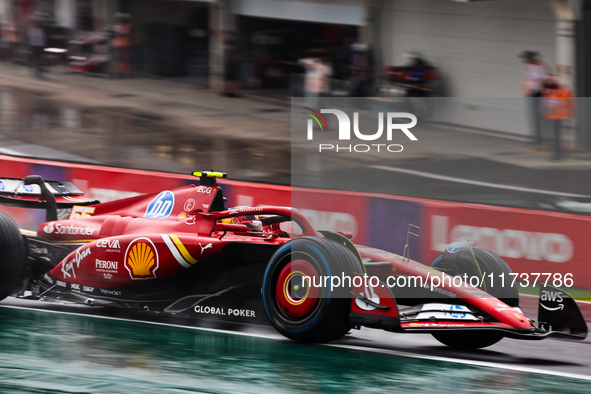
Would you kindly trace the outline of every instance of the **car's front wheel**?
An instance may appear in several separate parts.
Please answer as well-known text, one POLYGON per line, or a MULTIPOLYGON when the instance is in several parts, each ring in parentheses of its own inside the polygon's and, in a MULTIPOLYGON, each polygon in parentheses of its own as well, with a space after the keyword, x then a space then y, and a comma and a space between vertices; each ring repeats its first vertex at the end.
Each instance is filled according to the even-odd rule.
MULTIPOLYGON (((517 307, 519 303, 519 295, 518 288, 513 278, 511 269, 501 257, 491 251, 474 247, 472 242, 458 242, 448 245, 445 252, 436 257, 429 265, 450 275, 457 276, 478 277, 480 283, 479 288, 512 307, 517 307)), ((493 334, 473 333, 442 332, 432 334, 439 342, 451 347, 461 349, 478 349, 490 346, 500 341, 504 337, 493 334)))
POLYGON ((351 301, 351 286, 342 278, 352 278, 354 274, 364 272, 357 257, 347 248, 333 240, 317 237, 301 237, 293 240, 280 247, 270 260, 265 273, 262 290, 265 309, 268 317, 274 328, 283 335, 291 339, 303 342, 325 342, 340 338, 351 328, 349 317, 351 301))
POLYGON ((511 269, 507 263, 498 255, 488 250, 474 247, 469 242, 464 247, 470 252, 465 254, 469 258, 461 258, 453 260, 444 258, 446 257, 445 252, 437 256, 429 265, 450 275, 455 276, 462 276, 465 274, 469 277, 475 276, 480 279, 478 287, 498 299, 510 306, 515 307, 519 306, 519 290, 511 269))

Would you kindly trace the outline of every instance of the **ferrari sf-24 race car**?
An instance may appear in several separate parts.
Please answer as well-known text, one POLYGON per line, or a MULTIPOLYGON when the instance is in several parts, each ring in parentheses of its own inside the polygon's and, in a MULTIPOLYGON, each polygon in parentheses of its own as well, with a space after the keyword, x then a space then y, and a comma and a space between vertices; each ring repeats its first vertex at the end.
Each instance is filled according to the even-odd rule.
POLYGON ((82 192, 69 182, 47 181, 35 175, 20 179, 0 179, 0 203, 8 206, 46 209, 46 219, 35 232, 22 229, 6 213, 0 213, 0 300, 10 296, 24 299, 138 313, 147 316, 157 315, 185 321, 193 319, 269 323, 281 334, 296 341, 321 342, 338 339, 354 328, 367 327, 402 333, 429 333, 445 345, 462 348, 481 348, 494 344, 504 337, 535 340, 550 337, 584 339, 587 334, 587 325, 576 303, 565 291, 549 286, 542 287, 537 321, 527 318, 519 307, 519 294, 516 285, 509 285, 511 269, 497 254, 473 246, 472 242, 454 242, 428 266, 412 260, 407 251, 400 255, 352 243, 349 236, 335 232, 317 231, 298 210, 279 206, 226 208, 222 190, 216 181, 223 173, 203 171, 192 174, 200 177, 200 184, 104 203, 84 197, 82 192), (476 286, 458 278, 479 277, 476 286), (437 286, 432 286, 434 278, 442 279, 445 275, 456 280, 439 281, 437 286), (507 280, 493 283, 487 278, 507 276, 507 280), (58 219, 58 211, 69 214, 67 219, 58 219))

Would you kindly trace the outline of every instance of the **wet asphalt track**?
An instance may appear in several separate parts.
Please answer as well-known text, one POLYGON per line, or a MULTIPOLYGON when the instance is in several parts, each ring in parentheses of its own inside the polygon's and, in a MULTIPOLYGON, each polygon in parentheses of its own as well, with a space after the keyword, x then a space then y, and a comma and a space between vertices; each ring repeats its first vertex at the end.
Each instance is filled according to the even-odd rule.
MULTIPOLYGON (((493 163, 485 158, 459 157, 454 159, 444 158, 429 160, 405 160, 387 161, 357 165, 345 159, 331 166, 338 168, 315 172, 307 172, 292 175, 292 185, 297 186, 315 188, 325 188, 424 198, 448 201, 465 202, 530 209, 536 209, 574 213, 560 209, 557 203, 565 200, 591 203, 591 185, 588 171, 574 169, 567 171, 554 169, 536 170, 505 163, 493 163)), ((293 168, 302 168, 301 164, 294 164, 293 168)), ((578 212, 582 214, 591 214, 591 207, 588 212, 578 212)))
MULTIPOLYGON (((133 322, 142 315, 123 314, 85 306, 65 305, 9 298, 0 303, 0 347, 4 350, 0 356, 0 388, 9 393, 11 386, 31 389, 23 392, 117 392, 183 392, 189 390, 212 392, 263 392, 278 389, 285 392, 320 392, 389 391, 395 387, 404 391, 483 392, 513 391, 530 392, 591 392, 591 361, 588 356, 591 349, 591 340, 573 341, 550 339, 539 341, 524 341, 505 339, 487 349, 476 351, 459 351, 442 346, 429 335, 413 334, 396 334, 364 328, 328 345, 303 345, 284 339, 269 326, 232 324, 204 320, 191 323, 198 330, 169 325, 172 320, 153 317, 149 319, 158 325, 133 322), (48 390, 32 390, 37 385, 48 390), (34 311, 27 308, 38 308, 46 311, 34 311), (29 373, 34 368, 38 373, 29 373)), ((526 314, 531 316, 536 302, 535 298, 527 297, 521 301, 526 314)), ((587 304, 582 306, 588 320, 591 305, 587 304)))

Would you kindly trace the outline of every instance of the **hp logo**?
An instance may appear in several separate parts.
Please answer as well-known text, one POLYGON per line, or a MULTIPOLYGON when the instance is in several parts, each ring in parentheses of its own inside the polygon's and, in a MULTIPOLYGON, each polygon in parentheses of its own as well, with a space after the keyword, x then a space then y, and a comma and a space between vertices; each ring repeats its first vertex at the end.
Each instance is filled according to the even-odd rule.
POLYGON ((162 219, 168 217, 171 213, 173 209, 174 205, 174 194, 170 191, 164 191, 159 194, 151 201, 146 210, 144 217, 149 218, 162 219))
POLYGON ((459 305, 451 305, 449 311, 450 309, 449 315, 453 318, 462 319, 466 317, 466 313, 464 313, 464 309, 459 305), (451 312, 453 311, 460 311, 458 312, 451 312))

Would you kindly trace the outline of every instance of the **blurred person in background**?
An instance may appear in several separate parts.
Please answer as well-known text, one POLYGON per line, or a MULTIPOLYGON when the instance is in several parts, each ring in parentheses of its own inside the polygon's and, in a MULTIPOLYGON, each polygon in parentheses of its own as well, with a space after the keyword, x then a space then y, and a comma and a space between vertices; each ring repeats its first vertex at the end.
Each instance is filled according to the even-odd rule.
POLYGON ((371 95, 372 89, 372 81, 374 64, 372 55, 368 44, 359 42, 357 42, 351 45, 352 52, 350 68, 349 83, 350 96, 355 97, 365 97, 371 95))
POLYGON ((561 132, 563 121, 573 117, 574 107, 574 103, 573 94, 571 90, 565 86, 561 85, 559 77, 553 74, 549 74, 544 80, 542 84, 541 96, 542 103, 543 117, 551 123, 554 134, 554 152, 551 160, 559 161, 565 159, 561 145, 561 132))
POLYGON ((41 20, 37 18, 33 18, 30 25, 27 29, 27 36, 30 53, 30 63, 33 75, 39 79, 44 79, 43 56, 46 43, 46 34, 41 20))
POLYGON ((420 52, 414 51, 407 51, 404 55, 404 65, 400 66, 388 66, 384 67, 385 82, 380 88, 381 93, 385 93, 386 95, 403 96, 406 98, 405 102, 408 111, 416 115, 425 119, 431 117, 431 100, 425 98, 436 96, 439 92, 439 80, 438 71, 420 52))
POLYGON ((241 59, 242 57, 239 51, 237 41, 233 32, 226 32, 224 39, 225 48, 224 79, 224 90, 221 94, 227 97, 237 98, 240 97, 239 91, 240 83, 240 75, 241 59))
POLYGON ((8 41, 8 37, 10 33, 9 29, 7 28, 9 27, 7 23, 0 22, 0 56, 2 60, 6 60, 9 58, 10 54, 10 42, 8 41))
POLYGON ((406 97, 427 97, 434 93, 434 83, 437 81, 436 70, 424 57, 421 53, 413 51, 404 53, 408 64, 404 67, 407 72, 403 72, 404 77, 402 82, 406 85, 406 97))
POLYGON ((520 55, 521 60, 526 64, 525 73, 521 83, 521 90, 525 95, 530 116, 531 127, 533 128, 533 143, 541 147, 543 143, 541 117, 541 105, 540 100, 543 82, 546 77, 546 67, 541 59, 541 55, 534 51, 525 50, 520 55))
POLYGON ((314 98, 310 101, 314 101, 310 105, 314 107, 317 106, 319 96, 320 97, 329 94, 330 82, 329 78, 333 72, 331 63, 323 54, 321 50, 313 50, 312 52, 319 56, 302 58, 297 63, 306 69, 304 87, 306 97, 314 98))
POLYGON ((21 40, 19 36, 19 29, 15 23, 10 22, 6 22, 1 24, 2 48, 3 54, 6 60, 12 59, 13 61, 17 60, 15 58, 18 51, 19 43, 21 40))
POLYGON ((133 26, 129 21, 129 17, 125 15, 121 15, 117 24, 114 29, 114 34, 112 42, 113 48, 113 77, 131 77, 133 72, 132 51, 132 44, 131 35, 133 26))
POLYGON ((351 37, 345 37, 342 44, 336 51, 334 66, 334 78, 335 78, 341 81, 348 81, 350 77, 351 73, 351 67, 354 52, 352 48, 353 41, 355 40, 351 37))

